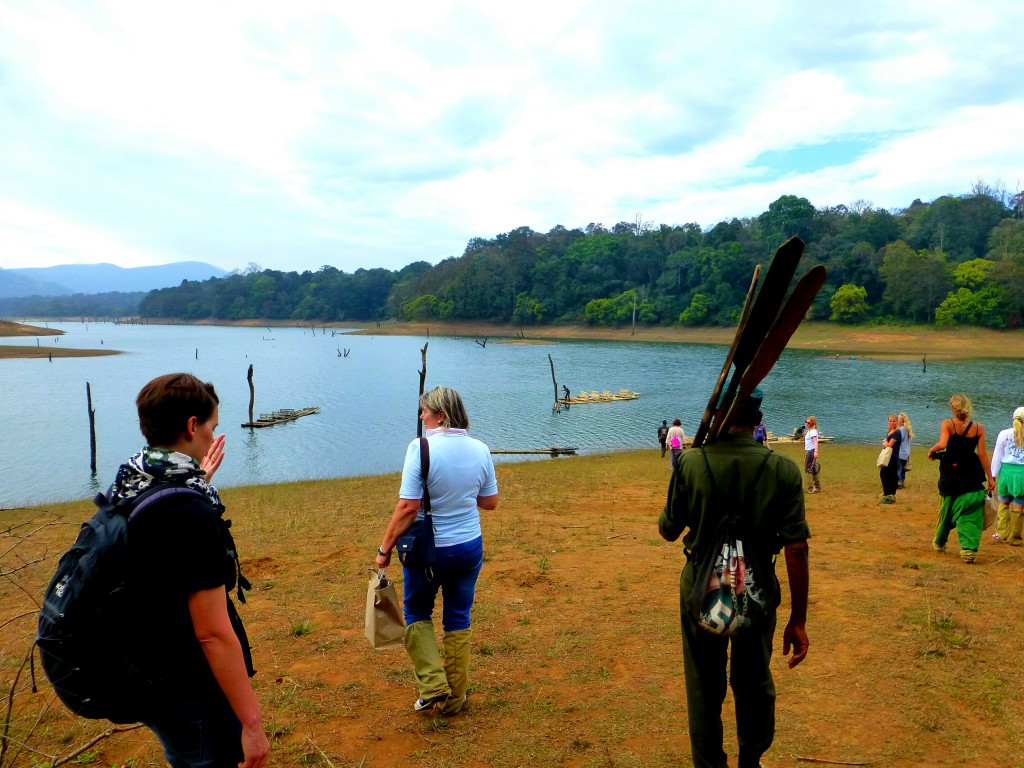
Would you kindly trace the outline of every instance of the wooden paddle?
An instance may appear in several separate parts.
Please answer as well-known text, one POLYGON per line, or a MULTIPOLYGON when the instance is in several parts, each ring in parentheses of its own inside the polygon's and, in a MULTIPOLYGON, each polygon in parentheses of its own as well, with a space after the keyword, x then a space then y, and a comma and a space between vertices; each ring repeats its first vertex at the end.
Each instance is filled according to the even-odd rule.
POLYGON ((729 372, 732 365, 734 354, 746 328, 760 274, 761 266, 756 264, 754 271, 734 337, 726 356, 723 366, 705 410, 697 432, 692 443, 693 448, 702 445, 707 434, 716 405, 729 372))
POLYGON ((786 302, 751 362, 743 374, 736 394, 723 418, 715 424, 714 438, 728 430, 733 423, 752 392, 764 379, 778 360, 793 334, 804 318, 826 278, 825 266, 817 265, 811 269, 800 279, 793 293, 786 302))
POLYGON ((793 236, 777 249, 753 306, 743 333, 737 330, 736 350, 732 360, 734 371, 724 395, 720 397, 716 395, 713 404, 715 411, 711 418, 708 432, 712 442, 722 431, 715 425, 722 420, 735 396, 741 378, 777 318, 804 248, 803 241, 793 236))

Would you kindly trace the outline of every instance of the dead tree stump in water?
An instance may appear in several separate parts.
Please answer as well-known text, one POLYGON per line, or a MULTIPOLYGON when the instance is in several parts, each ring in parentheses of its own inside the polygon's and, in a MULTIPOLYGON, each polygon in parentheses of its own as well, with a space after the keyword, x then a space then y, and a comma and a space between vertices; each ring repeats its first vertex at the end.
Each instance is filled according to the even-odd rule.
POLYGON ((251 363, 248 368, 247 378, 250 394, 248 410, 249 420, 249 424, 253 423, 254 396, 253 373, 253 366, 251 363))
POLYGON ((96 448, 95 425, 95 411, 92 404, 91 391, 91 387, 89 381, 86 384, 90 440, 90 465, 92 473, 95 475, 96 471, 96 448))
MULTIPOLYGON (((427 367, 426 363, 427 349, 430 342, 425 342, 424 346, 421 350, 422 368, 419 372, 419 397, 422 397, 424 393, 427 367)), ((419 419, 419 398, 417 399, 417 438, 422 437, 422 423, 419 419)))

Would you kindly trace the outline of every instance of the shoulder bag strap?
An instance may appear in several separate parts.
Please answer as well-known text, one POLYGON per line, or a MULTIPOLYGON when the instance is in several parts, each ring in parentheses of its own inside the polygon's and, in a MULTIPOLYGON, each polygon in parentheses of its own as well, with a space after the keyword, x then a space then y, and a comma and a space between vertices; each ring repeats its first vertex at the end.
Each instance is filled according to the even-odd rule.
POLYGON ((430 462, 428 440, 424 437, 419 438, 420 444, 420 454, 421 476, 423 484, 423 494, 421 500, 421 509, 424 513, 424 517, 428 519, 431 517, 431 505, 427 479, 429 470, 430 462))

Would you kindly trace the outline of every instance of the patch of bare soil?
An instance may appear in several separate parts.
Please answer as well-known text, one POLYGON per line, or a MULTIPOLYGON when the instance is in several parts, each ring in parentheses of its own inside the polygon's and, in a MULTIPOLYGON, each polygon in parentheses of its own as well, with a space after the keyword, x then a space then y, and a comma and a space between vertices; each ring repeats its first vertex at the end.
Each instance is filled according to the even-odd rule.
MULTIPOLYGON (((224 494, 253 593, 241 612, 249 629, 259 673, 254 681, 275 746, 270 764, 376 768, 401 764, 432 768, 459 766, 690 766, 678 614, 681 546, 661 541, 655 525, 668 482, 668 463, 654 450, 622 454, 554 459, 498 467, 501 507, 483 514, 486 556, 473 611, 472 684, 467 711, 450 720, 412 712, 417 690, 403 649, 372 651, 362 633, 368 568, 393 504, 398 477, 228 490, 224 494)), ((773 664, 778 695, 777 741, 763 763, 774 768, 801 768, 812 763, 884 766, 894 768, 977 765, 1016 768, 1024 762, 1024 737, 1019 727, 1019 652, 1024 620, 1019 598, 1024 552, 984 538, 976 565, 961 564, 955 534, 945 555, 931 550, 937 503, 935 466, 920 457, 893 506, 882 506, 873 448, 826 445, 822 453, 822 493, 806 497, 811 538, 810 651, 805 663, 789 671, 781 654, 781 626, 789 616, 785 566, 777 566, 784 596, 773 664)), ((111 738, 92 751, 103 764, 159 765, 161 761, 151 736, 137 731, 111 738)), ((50 714, 42 719, 55 738, 81 739, 80 722, 50 714)), ((23 686, 15 703, 31 721, 46 692, 33 696, 23 686)), ((736 759, 731 695, 725 705, 726 749, 736 759)), ((1 603, 15 613, 22 593, 0 584, 1 603)), ((22 658, 11 642, 7 627, 5 671, 22 658)), ((796 459, 799 446, 778 449, 796 459)))

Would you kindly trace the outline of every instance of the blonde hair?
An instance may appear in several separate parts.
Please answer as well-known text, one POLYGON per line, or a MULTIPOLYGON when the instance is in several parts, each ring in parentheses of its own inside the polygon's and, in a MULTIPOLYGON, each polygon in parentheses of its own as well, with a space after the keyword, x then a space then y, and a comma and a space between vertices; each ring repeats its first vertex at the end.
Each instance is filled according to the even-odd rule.
POLYGON ((445 430, 452 428, 461 429, 469 429, 469 419, 459 393, 455 389, 439 386, 434 389, 425 393, 420 397, 419 404, 433 412, 441 415, 439 426, 445 430))
POLYGON ((959 393, 952 395, 949 401, 949 406, 954 415, 960 418, 966 418, 970 417, 973 411, 971 400, 964 394, 959 393))
POLYGON ((817 429, 817 422, 815 416, 807 416, 806 421, 810 422, 810 428, 817 429))
POLYGON ((910 420, 906 413, 902 412, 898 414, 898 419, 902 419, 904 423, 904 427, 906 428, 909 439, 914 440, 914 433, 911 424, 910 420))
POLYGON ((1021 448, 1024 443, 1024 407, 1018 407, 1013 414, 1013 427, 1015 443, 1017 448, 1021 448))

